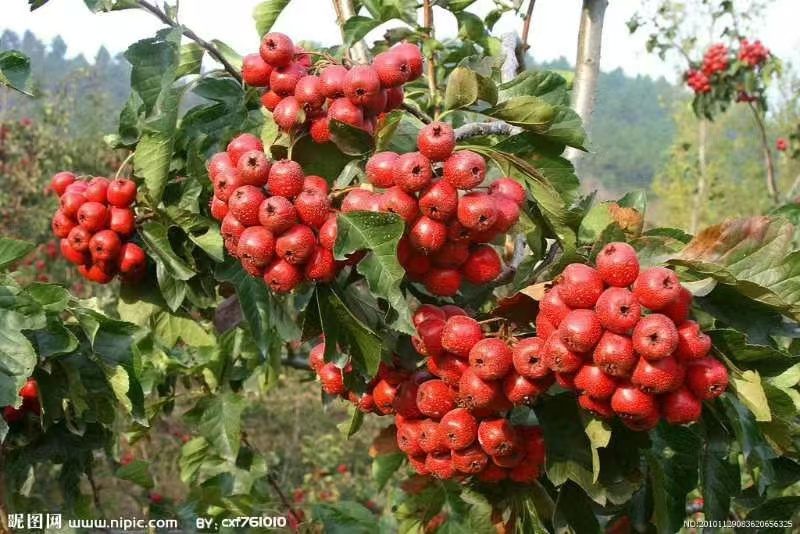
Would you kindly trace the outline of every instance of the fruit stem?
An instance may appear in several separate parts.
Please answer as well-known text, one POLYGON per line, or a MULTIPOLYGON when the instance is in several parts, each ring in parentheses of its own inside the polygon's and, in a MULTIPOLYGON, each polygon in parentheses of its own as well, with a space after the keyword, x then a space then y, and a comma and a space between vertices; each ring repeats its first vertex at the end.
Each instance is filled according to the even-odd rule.
MULTIPOLYGON (((427 79, 430 98, 430 104, 433 111, 433 115, 437 116, 439 112, 436 78, 436 70, 435 51, 431 51, 431 55, 427 59, 427 79)), ((433 10, 430 0, 424 0, 423 23, 425 27, 428 39, 434 40, 435 36, 433 10)))
POLYGON ((505 318, 501 317, 491 317, 493 318, 486 319, 477 323, 481 325, 488 324, 495 322, 498 322, 505 321, 505 318))
POLYGON ((135 0, 137 5, 142 9, 151 13, 168 26, 172 28, 180 28, 183 35, 189 38, 208 51, 211 56, 221 64, 222 64, 226 71, 240 83, 243 82, 241 74, 224 56, 214 45, 200 38, 195 32, 171 19, 166 13, 156 6, 144 0, 135 0))
POLYGON ((354 190, 360 189, 362 188, 358 185, 354 186, 349 186, 345 188, 341 189, 336 189, 332 190, 329 194, 329 199, 333 200, 350 192, 354 190))
POLYGON ((118 169, 115 174, 114 178, 115 180, 119 179, 120 176, 123 169, 131 162, 135 155, 135 151, 131 151, 128 155, 123 161, 118 169))

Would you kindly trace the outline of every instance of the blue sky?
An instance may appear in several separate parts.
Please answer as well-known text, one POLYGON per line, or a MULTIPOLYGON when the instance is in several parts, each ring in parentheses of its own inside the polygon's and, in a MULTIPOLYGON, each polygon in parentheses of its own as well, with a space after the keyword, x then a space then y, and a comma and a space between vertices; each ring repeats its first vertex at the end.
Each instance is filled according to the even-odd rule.
MULTIPOLYGON (((124 51, 133 41, 149 36, 161 26, 148 14, 127 11, 100 15, 92 15, 80 0, 51 0, 49 4, 33 13, 29 13, 26 0, 4 0, 0 30, 9 29, 19 33, 29 30, 47 41, 60 34, 67 44, 69 55, 83 54, 92 59, 102 44, 113 53, 124 51)), ((251 17, 252 9, 260 0, 181 0, 181 20, 205 39, 222 39, 242 54, 257 51, 258 37, 251 17)), ((676 68, 644 52, 644 35, 630 37, 625 23, 642 3, 638 0, 611 0, 607 13, 601 66, 605 71, 621 67, 629 74, 663 75, 674 79, 676 68)), ((535 57, 539 60, 549 60, 565 56, 571 60, 575 57, 580 0, 537 0, 530 42, 535 57)), ((293 0, 277 22, 275 29, 289 34, 297 40, 313 40, 327 44, 335 44, 341 40, 331 4, 328 0, 293 0)), ((756 32, 777 55, 796 64, 800 63, 800 33, 795 30, 800 17, 800 0, 773 0, 756 32)), ((457 32, 455 18, 436 7, 437 30, 442 37, 452 36, 457 32)), ((506 14, 494 28, 497 34, 521 27, 521 20, 506 14)), ((471 9, 479 14, 487 13, 494 3, 490 0, 478 0, 471 9)), ((382 35, 382 26, 370 35, 382 35)))

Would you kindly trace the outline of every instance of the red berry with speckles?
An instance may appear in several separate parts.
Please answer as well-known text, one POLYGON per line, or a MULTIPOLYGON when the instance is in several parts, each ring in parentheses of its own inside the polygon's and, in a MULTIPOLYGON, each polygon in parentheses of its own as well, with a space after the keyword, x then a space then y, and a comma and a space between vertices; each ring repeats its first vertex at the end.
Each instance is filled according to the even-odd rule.
POLYGON ((636 364, 638 358, 633 349, 633 344, 629 336, 616 334, 612 332, 605 332, 595 348, 593 354, 593 362, 599 367, 608 375, 618 377, 624 377, 629 376, 636 364))
POLYGON ((265 282, 273 292, 278 294, 290 292, 302 282, 303 278, 303 273, 294 265, 281 258, 277 258, 266 270, 264 276, 265 282))
POLYGON ((489 195, 494 201, 497 213, 497 218, 492 228, 496 233, 506 233, 519 222, 520 214, 520 207, 511 199, 502 195, 489 195))
POLYGON ((669 317, 677 326, 683 323, 688 319, 691 309, 693 298, 692 294, 685 288, 681 287, 680 291, 676 299, 665 306, 660 311, 660 313, 669 317))
POLYGON ((464 372, 459 382, 458 391, 459 405, 470 410, 481 410, 488 409, 498 404, 503 398, 502 386, 500 382, 496 381, 484 381, 476 375, 471 368, 467 368, 464 372))
POLYGON ((408 81, 411 75, 411 70, 403 55, 390 51, 383 52, 375 56, 372 64, 379 77, 382 87, 397 87, 402 85, 408 81))
POLYGON ((344 96, 343 86, 345 77, 348 72, 346 68, 340 65, 331 65, 320 71, 320 92, 327 98, 333 99, 340 98, 344 96))
POLYGON ((129 237, 135 232, 136 226, 136 218, 133 210, 129 208, 121 208, 111 207, 109 211, 109 217, 108 228, 117 233, 122 237, 129 237))
POLYGON ((403 424, 398 424, 396 438, 397 444, 401 451, 405 453, 409 456, 417 456, 425 454, 421 447, 420 441, 422 429, 417 421, 407 421, 403 424))
POLYGON ((344 94, 354 105, 363 106, 367 104, 381 89, 381 83, 380 78, 377 72, 373 67, 365 65, 356 65, 348 71, 344 78, 342 87, 344 94))
POLYGON ((705 400, 709 400, 720 396, 726 391, 729 380, 728 372, 724 365, 711 357, 706 357, 689 363, 686 375, 686 384, 690 390, 698 399, 705 400))
POLYGON ((316 238, 313 232, 308 226, 297 224, 286 231, 277 238, 275 246, 275 250, 277 255, 289 263, 295 265, 302 265, 309 259, 314 251, 316 243, 316 238))
POLYGON ((253 150, 264 151, 264 147, 262 141, 254 135, 247 133, 236 136, 227 146, 227 152, 233 167, 237 167, 240 159, 244 154, 253 150))
POLYGON ((677 330, 673 322, 665 316, 660 314, 651 314, 640 319, 633 331, 632 338, 634 350, 643 357, 649 360, 656 360, 669 357, 678 347, 679 339, 677 330))
POLYGON ((306 112, 308 112, 322 108, 325 102, 325 96, 322 94, 320 80, 318 76, 308 75, 299 79, 295 87, 294 96, 306 112))
POLYGON ((467 190, 474 188, 481 184, 486 176, 487 169, 485 160, 479 155, 471 151, 466 150, 462 150, 454 153, 444 161, 444 179, 449 182, 458 189, 467 190))
POLYGON ((117 259, 122 245, 120 238, 116 233, 110 230, 101 230, 93 235, 89 242, 89 251, 94 261, 112 261, 117 259))
POLYGON ((419 423, 421 431, 420 436, 420 445, 423 451, 429 454, 443 452, 449 452, 449 449, 444 445, 440 439, 439 423, 431 419, 426 419, 419 423))
POLYGON ((640 358, 633 372, 631 379, 631 383, 637 386, 645 392, 655 394, 660 394, 675 390, 683 384, 685 373, 685 367, 674 359, 670 357, 653 361, 649 361, 643 358, 640 358))
POLYGON ((559 332, 562 341, 571 351, 579 353, 585 353, 591 351, 599 341, 603 333, 603 329, 597 316, 593 311, 584 309, 577 309, 570 312, 561 323, 559 327, 559 332))
POLYGON ((620 334, 625 334, 631 331, 639 321, 641 317, 641 306, 630 291, 624 288, 616 287, 610 287, 603 292, 598 299, 595 307, 595 311, 600 322, 603 327, 608 330, 620 334))
POLYGON ((306 116, 299 101, 293 96, 287 96, 281 100, 273 110, 273 119, 280 129, 286 132, 290 132, 294 128, 305 122, 306 116))
POLYGON ((142 248, 134 243, 126 243, 121 248, 119 256, 119 271, 123 274, 133 274, 143 272, 146 266, 146 256, 142 248))
POLYGON ((316 229, 320 228, 327 221, 330 211, 330 201, 327 194, 315 189, 302 191, 296 198, 294 204, 297 213, 302 223, 316 229))
POLYGON ((418 152, 413 152, 400 155, 394 162, 393 169, 393 173, 394 183, 406 192, 412 193, 420 191, 429 185, 433 176, 430 160, 418 152))
POLYGON ((561 275, 557 288, 561 299, 565 304, 571 308, 585 308, 589 309, 593 308, 604 289, 604 283, 598 271, 588 266, 580 264, 570 264, 564 270, 561 275))
POLYGON ((555 332, 547 340, 543 348, 543 356, 548 368, 555 372, 562 373, 573 373, 579 370, 584 363, 584 355, 570 350, 564 343, 559 332, 555 332))
POLYGON ((607 399, 611 397, 616 389, 617 384, 614 378, 604 373, 599 367, 592 365, 585 365, 575 374, 574 383, 576 388, 592 398, 601 399, 607 399))
POLYGON ((668 423, 675 425, 684 424, 688 424, 699 420, 702 412, 702 402, 698 399, 686 388, 683 387, 672 392, 663 395, 660 399, 661 414, 668 423))
POLYGON ((471 230, 479 231, 485 231, 491 229, 497 221, 498 213, 494 197, 482 192, 473 192, 461 197, 458 203, 457 212, 458 221, 465 227, 471 230))
POLYGON ((346 389, 344 385, 342 371, 332 362, 323 365, 319 370, 318 374, 322 385, 322 389, 329 395, 340 395, 346 392, 346 389))
POLYGON ((393 186, 386 190, 379 198, 380 210, 387 213, 393 213, 398 215, 407 223, 413 223, 419 214, 419 211, 416 199, 397 186, 393 186))
POLYGON ((513 346, 512 355, 513 365, 518 374, 530 379, 536 379, 541 378, 549 374, 549 370, 545 363, 543 356, 544 340, 538 337, 521 339, 513 346))
POLYGON ((456 407, 456 396, 454 391, 441 380, 429 380, 419 385, 416 401, 418 410, 426 416, 438 419, 442 418, 446 413, 452 410, 456 407))
POLYGON ((456 295, 461 287, 462 279, 461 272, 455 269, 447 269, 431 268, 424 276, 422 281, 427 291, 433 295, 441 297, 452 297, 456 295))
POLYGON ((612 242, 604 246, 596 257, 596 264, 597 270, 605 283, 612 286, 621 287, 627 287, 635 282, 639 274, 639 263, 636 251, 629 244, 622 242, 612 242))
POLYGON ((395 181, 393 171, 395 163, 399 156, 395 152, 386 151, 375 153, 368 161, 366 165, 365 170, 367 180, 375 186, 381 188, 389 188, 395 185, 395 181))
POLYGON ((272 259, 275 248, 275 240, 273 234, 267 229, 262 226, 252 226, 244 230, 238 239, 237 252, 237 257, 244 261, 248 261, 254 266, 263 271, 272 259))
POLYGON ((50 187, 59 197, 64 194, 65 191, 68 186, 76 181, 76 177, 73 173, 69 172, 59 172, 53 176, 50 183, 50 187))
POLYGON ((425 463, 425 467, 433 477, 445 480, 452 478, 455 474, 455 470, 450 453, 436 453, 427 455, 425 463))
POLYGON ((504 377, 513 367, 513 354, 511 349, 502 340, 495 338, 486 338, 477 342, 472 348, 469 353, 469 359, 470 365, 474 373, 480 378, 486 380, 498 380, 504 377))
POLYGON ((417 79, 422 75, 423 69, 423 59, 422 54, 418 46, 410 43, 401 43, 390 49, 389 52, 397 55, 407 64, 410 71, 409 82, 417 79))
POLYGON ((474 319, 470 317, 458 315, 450 318, 446 321, 442 334, 442 345, 444 349, 451 353, 467 359, 473 346, 483 339, 483 333, 480 324, 474 319))
MULTIPOLYGON (((540 303, 539 316, 544 316, 556 327, 560 324, 563 319, 571 310, 561 298, 557 288, 551 288, 546 291, 540 303)), ((538 336, 544 339, 547 338, 543 336, 538 336)))
POLYGON ((269 85, 270 75, 273 67, 264 60, 260 54, 249 54, 243 57, 242 77, 245 83, 251 86, 258 87, 265 87, 269 85))
POLYGON ((86 202, 86 198, 83 193, 71 191, 67 191, 59 198, 60 209, 59 211, 64 215, 71 219, 76 219, 79 208, 86 202))
POLYGON ((599 399, 591 397, 588 395, 581 395, 578 399, 579 405, 585 410, 600 418, 605 419, 611 418, 614 416, 614 412, 611 407, 609 399, 599 399))
POLYGON ((489 193, 493 195, 501 195, 511 199, 520 207, 524 205, 526 198, 525 188, 518 182, 512 178, 507 177, 503 177, 492 182, 489 187, 489 193))
POLYGON ((709 352, 712 345, 711 338, 706 334, 702 332, 698 324, 694 321, 687 321, 677 327, 678 337, 678 346, 675 355, 680 361, 685 362, 696 360, 705 357, 709 352))
POLYGON ((442 180, 437 180, 428 187, 420 194, 419 201, 419 211, 430 218, 442 222, 447 222, 457 211, 459 200, 457 191, 449 182, 442 180))
POLYGON ((461 270, 466 280, 473 284, 479 285, 486 284, 495 280, 502 273, 502 264, 499 254, 490 246, 486 245, 482 245, 475 248, 461 267, 461 270))
POLYGON ((210 159, 208 165, 209 178, 213 182, 219 172, 233 170, 235 166, 231 160, 227 152, 221 152, 213 155, 210 159))
POLYGON ((612 396, 611 401, 612 410, 620 417, 624 420, 639 420, 651 417, 654 413, 658 414, 655 398, 651 395, 644 392, 632 385, 621 385, 616 390, 612 396))
POLYGON ((481 472, 486 468, 489 461, 489 457, 478 444, 476 444, 460 450, 453 450, 451 454, 453 465, 457 471, 468 474, 476 474, 481 472))
POLYGON ((426 255, 434 253, 438 250, 445 244, 447 237, 447 229, 445 225, 426 216, 421 216, 413 225, 409 233, 409 240, 412 247, 416 250, 426 255))
POLYGON ((271 195, 283 196, 290 200, 293 199, 302 192, 304 177, 302 168, 298 163, 291 160, 284 159, 273 164, 269 172, 267 183, 268 189, 271 195))
POLYGON ((681 286, 677 277, 674 272, 668 269, 659 267, 651 267, 641 272, 634 283, 633 293, 642 306, 644 306, 654 311, 660 310, 675 301, 678 297, 681 291, 681 286))
POLYGON ((503 391, 507 399, 514 405, 526 405, 531 403, 552 384, 552 380, 538 380, 528 379, 512 370, 503 380, 503 391))
POLYGON ((455 408, 442 416, 439 426, 440 441, 449 448, 453 450, 459 450, 464 449, 473 444, 477 437, 478 422, 472 414, 465 408, 455 408))
POLYGON ((228 201, 229 212, 245 226, 248 227, 259 225, 259 220, 260 206, 267 199, 260 188, 252 185, 245 185, 236 189, 231 195, 228 201))
POLYGON ((280 196, 271 196, 263 201, 259 207, 258 214, 260 224, 269 230, 275 235, 279 235, 286 231, 297 223, 297 214, 294 205, 287 198, 280 196))
POLYGON ((91 233, 97 232, 105 228, 108 223, 110 214, 107 207, 104 203, 88 201, 82 204, 77 212, 76 219, 79 225, 91 233))
POLYGON ((456 142, 454 130, 449 124, 437 121, 427 125, 418 133, 417 145, 420 152, 426 157, 432 161, 444 161, 451 155, 455 147, 456 142))
POLYGON ((478 441, 482 449, 490 456, 508 456, 514 453, 517 447, 517 435, 514 429, 511 425, 508 419, 502 418, 501 419, 487 420, 480 422, 478 429, 478 441))
POLYGON ((429 356, 426 362, 426 366, 429 372, 440 379, 451 387, 457 388, 462 375, 469 366, 466 361, 448 353, 444 353, 436 355, 429 356))
POLYGON ((287 35, 277 32, 271 32, 266 34, 262 40, 260 48, 260 54, 263 60, 269 64, 276 67, 280 66, 287 65, 293 60, 295 52, 295 46, 291 39, 287 35))
POLYGON ((59 247, 61 254, 67 261, 75 265, 81 266, 89 263, 90 259, 88 252, 88 241, 87 244, 87 251, 83 252, 76 250, 72 248, 68 239, 65 238, 60 240, 59 247))
POLYGON ((241 175, 236 169, 221 171, 214 180, 214 196, 219 200, 227 203, 234 191, 245 184, 241 175))

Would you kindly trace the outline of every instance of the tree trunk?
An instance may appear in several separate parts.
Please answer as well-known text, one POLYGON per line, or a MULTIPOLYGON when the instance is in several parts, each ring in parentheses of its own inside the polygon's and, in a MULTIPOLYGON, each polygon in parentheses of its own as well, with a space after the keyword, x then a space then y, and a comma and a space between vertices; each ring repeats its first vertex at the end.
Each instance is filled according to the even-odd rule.
POLYGON ((708 121, 705 119, 701 119, 698 124, 698 176, 696 189, 694 195, 690 220, 690 233, 695 234, 698 232, 700 211, 705 198, 707 183, 707 162, 706 157, 707 151, 708 121))
MULTIPOLYGON (((584 128, 588 134, 591 128, 591 117, 594 110, 600 66, 603 24, 605 12, 608 4, 608 0, 584 0, 583 3, 578 41, 578 51, 572 97, 572 107, 582 119, 584 128)), ((568 157, 574 162, 584 153, 571 148, 568 157)))
POLYGON ((771 200, 776 205, 780 203, 780 197, 776 181, 774 164, 769 141, 766 130, 764 113, 762 113, 762 107, 754 105, 750 102, 750 107, 759 130, 761 146, 766 170, 766 187, 771 200))
MULTIPOLYGON (((355 12, 352 0, 332 0, 336 13, 339 25, 344 39, 344 25, 347 20, 355 15, 355 12)), ((354 43, 349 52, 351 58, 355 63, 366 64, 369 59, 369 52, 363 40, 354 43)))

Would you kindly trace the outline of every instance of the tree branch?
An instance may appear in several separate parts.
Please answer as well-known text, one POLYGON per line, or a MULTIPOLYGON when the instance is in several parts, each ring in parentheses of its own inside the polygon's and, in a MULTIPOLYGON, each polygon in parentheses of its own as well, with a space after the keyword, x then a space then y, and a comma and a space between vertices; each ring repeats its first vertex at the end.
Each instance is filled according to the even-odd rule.
POLYGON ((267 477, 268 482, 274 491, 275 491, 284 507, 285 507, 299 522, 301 518, 296 511, 292 506, 286 496, 283 492, 278 485, 274 475, 270 473, 267 477))
POLYGON ((699 227, 699 214, 705 198, 705 192, 707 184, 707 164, 706 155, 707 151, 708 127, 708 121, 704 118, 698 123, 698 176, 696 189, 692 201, 692 209, 690 217, 690 233, 696 234, 699 227))
POLYGON ((786 200, 790 202, 793 198, 796 192, 800 186, 800 174, 798 174, 789 190, 786 195, 786 200))
POLYGON ((766 169, 766 184, 768 193, 773 203, 777 205, 780 201, 780 197, 777 186, 775 174, 774 164, 765 125, 764 118, 759 109, 751 102, 747 102, 752 112, 759 129, 761 145, 766 169))
POLYGON ((434 121, 432 118, 420 110, 410 105, 404 103, 402 106, 402 109, 410 113, 425 124, 429 124, 434 121))
POLYGON ((180 25, 169 17, 165 12, 155 5, 150 3, 146 0, 136 0, 136 3, 143 9, 154 15, 166 25, 173 28, 181 28, 182 34, 195 42, 203 48, 217 61, 222 64, 226 71, 239 82, 242 82, 241 73, 231 65, 219 50, 211 43, 199 37, 195 32, 188 28, 180 25))
POLYGON ((522 40, 522 44, 523 52, 527 52, 530 47, 528 40, 533 11, 536 1, 537 0, 530 0, 526 14, 524 18, 521 40, 522 40))
POLYGON ((518 71, 519 65, 516 53, 518 40, 515 32, 508 32, 503 35, 501 39, 502 43, 502 47, 504 54, 504 59, 501 68, 501 78, 503 82, 509 81, 515 77, 518 71))
MULTIPOLYGON (((337 19, 343 39, 345 41, 344 26, 347 20, 356 15, 352 0, 332 0, 335 11, 336 11, 337 19)), ((347 53, 350 58, 357 63, 364 64, 368 63, 369 59, 369 52, 363 40, 355 43, 347 53)))
POLYGON ((491 135, 508 135, 510 136, 519 134, 525 131, 521 128, 501 121, 495 121, 491 122, 469 123, 455 129, 455 136, 457 141, 473 137, 479 137, 491 135))
MULTIPOLYGON (((434 110, 434 116, 438 115, 438 111, 436 108, 437 95, 436 72, 435 51, 433 51, 427 62, 427 80, 429 92, 429 97, 431 106, 434 110)), ((431 0, 424 0, 423 7, 423 24, 426 29, 428 39, 435 39, 433 11, 431 0)))

